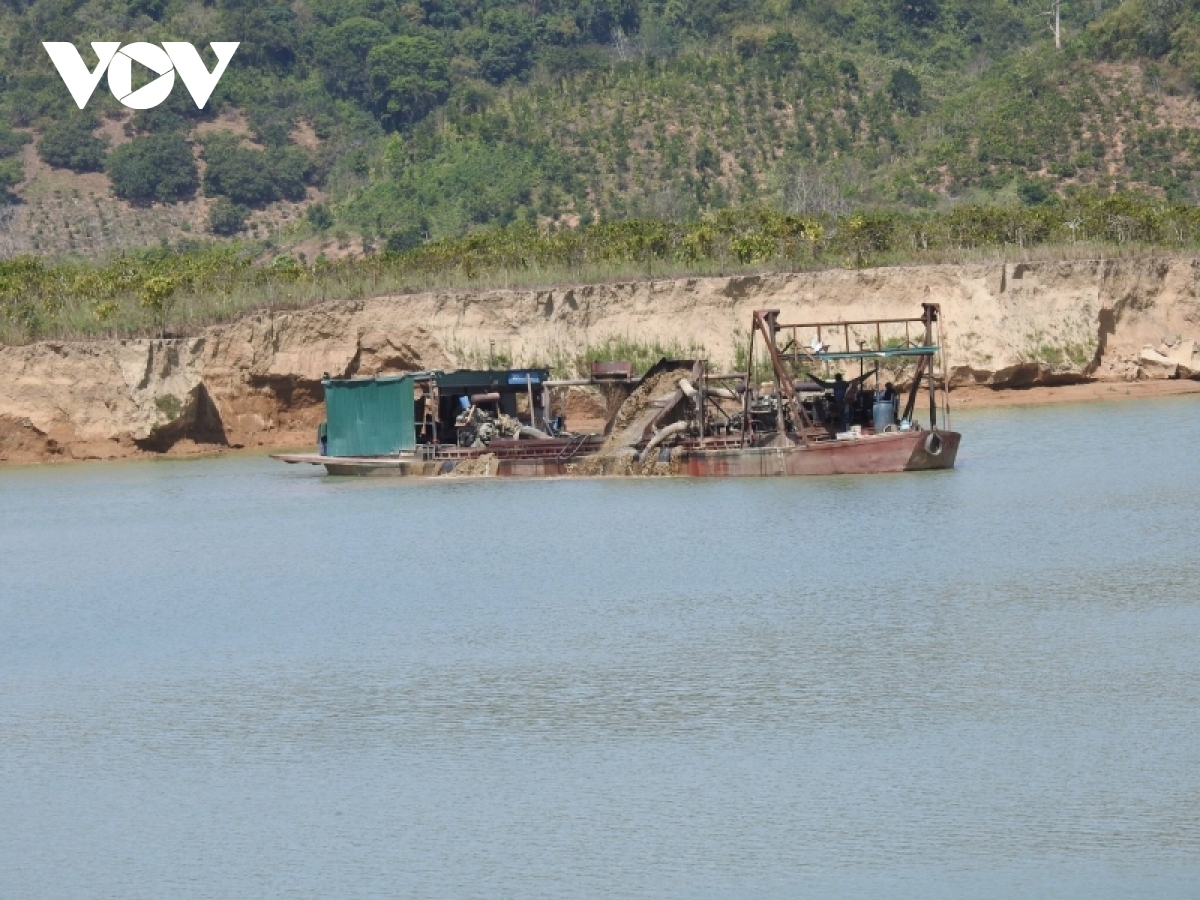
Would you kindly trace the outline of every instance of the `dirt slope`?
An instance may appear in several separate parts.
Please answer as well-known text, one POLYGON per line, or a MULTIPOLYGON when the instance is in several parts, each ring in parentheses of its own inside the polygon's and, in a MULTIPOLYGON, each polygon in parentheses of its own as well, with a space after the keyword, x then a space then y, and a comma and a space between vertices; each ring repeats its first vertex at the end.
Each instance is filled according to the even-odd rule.
POLYGON ((914 267, 657 281, 518 291, 441 291, 328 304, 299 312, 258 314, 187 339, 38 344, 0 349, 0 461, 118 457, 161 452, 184 453, 240 446, 297 446, 310 444, 321 413, 320 378, 483 363, 491 352, 508 354, 517 363, 562 361, 611 336, 676 344, 701 343, 717 365, 730 365, 754 309, 779 308, 784 320, 897 317, 917 314, 921 301, 943 304, 948 358, 957 383, 1009 388, 1098 380, 1114 382, 1189 377, 1200 370, 1200 258, 1150 258, 1137 260, 914 267))

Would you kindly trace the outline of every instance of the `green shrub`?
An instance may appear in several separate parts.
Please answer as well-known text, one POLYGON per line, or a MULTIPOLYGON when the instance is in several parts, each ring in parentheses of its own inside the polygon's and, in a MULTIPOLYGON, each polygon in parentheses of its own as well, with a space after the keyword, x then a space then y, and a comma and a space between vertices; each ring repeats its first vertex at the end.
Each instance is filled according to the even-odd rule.
POLYGON ((221 236, 231 236, 242 231, 249 214, 249 210, 246 206, 235 203, 222 196, 211 206, 208 217, 208 230, 214 234, 221 236))
POLYGON ((323 231, 328 229, 334 225, 334 218, 327 204, 323 203, 317 203, 308 207, 306 211, 306 217, 311 225, 319 231, 323 231))
POLYGON ((23 146, 31 139, 24 133, 13 131, 6 123, 0 122, 0 199, 5 199, 4 195, 12 188, 22 181, 24 176, 21 154, 23 146))
POLYGON ((421 222, 413 222, 395 229, 388 234, 385 246, 387 252, 395 254, 401 254, 416 248, 424 242, 424 229, 421 222))
POLYGON ((542 179, 533 153, 510 145, 491 145, 473 141, 452 144, 430 159, 407 166, 395 177, 375 184, 363 191, 346 209, 347 221, 381 233, 388 233, 426 218, 436 236, 459 236, 474 226, 511 223, 519 207, 529 202, 535 188, 542 179))
POLYGON ((306 180, 312 171, 311 158, 302 148, 287 146, 264 151, 244 147, 237 135, 226 132, 212 134, 205 139, 204 152, 206 163, 204 189, 207 196, 225 196, 234 203, 250 207, 261 207, 282 198, 294 201, 304 200, 306 180))
POLYGON ((780 29, 772 32, 764 44, 763 51, 765 55, 780 66, 789 67, 797 63, 800 53, 800 46, 794 35, 789 31, 780 29))
POLYGON ((177 134, 168 133, 136 138, 127 144, 117 147, 109 154, 107 168, 114 192, 118 197, 138 203, 168 202, 192 198, 198 186, 197 168, 190 145, 177 134))
POLYGON ((1018 196, 1026 206, 1037 206, 1048 202, 1053 195, 1044 183, 1035 181, 1023 182, 1018 187, 1018 196))
POLYGON ((37 150, 40 158, 49 165, 82 173, 103 171, 108 151, 109 139, 95 137, 92 132, 96 125, 95 118, 85 113, 80 112, 48 127, 38 141, 37 150))
POLYGON ((277 199, 278 195, 265 152, 240 146, 240 140, 236 138, 226 140, 213 138, 205 142, 204 152, 206 163, 204 186, 205 193, 210 196, 225 196, 234 203, 249 206, 263 206, 277 199))
POLYGON ((296 202, 306 199, 306 185, 314 171, 311 157, 304 149, 293 146, 283 146, 267 151, 267 161, 274 189, 279 198, 296 202))
POLYGON ((920 112, 922 103, 922 87, 919 78, 907 68, 901 67, 892 72, 887 85, 887 92, 893 106, 915 116, 920 112))

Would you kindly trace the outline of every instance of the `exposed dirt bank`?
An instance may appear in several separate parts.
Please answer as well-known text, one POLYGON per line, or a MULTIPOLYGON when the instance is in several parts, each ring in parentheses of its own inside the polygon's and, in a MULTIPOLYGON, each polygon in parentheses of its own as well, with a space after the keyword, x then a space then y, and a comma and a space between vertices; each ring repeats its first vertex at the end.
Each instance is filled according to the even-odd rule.
POLYGON ((1098 398, 1123 395, 1102 386, 1195 378, 1200 371, 1200 259, 1152 259, 937 266, 670 280, 518 291, 442 291, 332 303, 297 312, 257 314, 187 339, 38 344, 0 349, 0 461, 21 462, 207 452, 233 447, 291 447, 310 444, 321 413, 320 377, 482 364, 492 352, 521 363, 555 363, 609 338, 680 345, 700 344, 718 365, 730 365, 755 308, 780 308, 786 321, 914 316, 923 300, 942 303, 948 359, 956 387, 988 388, 958 394, 965 404, 1008 402, 1008 388, 1052 388, 1011 392, 1012 402, 1087 399, 1061 387, 1082 384, 1098 398))

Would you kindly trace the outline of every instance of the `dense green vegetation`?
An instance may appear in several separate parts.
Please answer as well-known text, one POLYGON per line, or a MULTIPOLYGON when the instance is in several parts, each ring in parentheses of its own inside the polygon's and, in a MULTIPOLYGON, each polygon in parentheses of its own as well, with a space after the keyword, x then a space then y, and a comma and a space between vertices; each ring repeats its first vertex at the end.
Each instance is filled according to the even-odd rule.
POLYGON ((640 278, 690 272, 729 272, 959 260, 1033 251, 1040 247, 1069 248, 1078 257, 1144 252, 1148 248, 1200 249, 1200 209, 1141 198, 1092 194, 1027 207, 957 206, 943 212, 880 212, 800 217, 765 208, 719 211, 689 222, 633 219, 552 232, 518 224, 428 242, 411 249, 337 261, 300 259, 284 254, 262 264, 249 250, 217 245, 151 250, 115 258, 103 264, 19 257, 0 263, 0 341, 19 342, 49 336, 185 333, 251 309, 293 307, 324 299, 416 290, 435 284, 488 285, 541 284, 583 279, 640 278))
POLYGON ((1024 0, 538 0, 204 0, 14 0, 0 7, 0 207, 17 199, 27 142, 55 173, 105 173, 117 198, 158 209, 208 197, 204 241, 93 262, 22 259, 6 264, 0 287, 5 338, 182 328, 258 305, 354 293, 365 280, 393 289, 514 277, 546 279, 764 267, 850 265, 1049 246, 1195 246, 1194 206, 1200 199, 1200 0, 1093 0, 1066 5, 1064 48, 1056 52, 1040 3, 1024 0), (157 109, 130 113, 100 85, 85 112, 76 109, 39 42, 79 36, 82 22, 112 40, 241 40, 241 46, 205 111, 197 109, 181 86, 157 109), (302 246, 351 246, 354 236, 371 259, 332 264, 302 246), (245 232, 288 203, 303 204, 264 241, 251 241, 245 232))
POLYGON ((193 196, 196 177, 182 161, 181 142, 208 162, 203 192, 251 209, 305 196, 308 186, 324 187, 333 224, 365 235, 374 246, 462 235, 476 228, 514 223, 574 224, 644 215, 678 220, 721 208, 760 203, 798 213, 874 208, 918 210, 956 199, 978 202, 1033 202, 1083 186, 1106 190, 1136 187, 1175 202, 1196 200, 1200 130, 1159 118, 1155 97, 1191 94, 1200 84, 1200 0, 1102 0, 1066 5, 1067 45, 1055 53, 1040 4, 1023 0, 619 0, 296 0, 290 4, 219 0, 201 6, 173 0, 15 0, 0 10, 0 122, 38 132, 40 157, 56 168, 109 172, 118 197, 168 203, 193 196), (78 35, 81 22, 103 22, 107 40, 238 39, 243 43, 207 109, 199 112, 178 86, 167 104, 132 116, 124 125, 136 144, 115 147, 90 133, 91 117, 129 116, 101 85, 85 113, 75 109, 39 42, 78 35), (232 109, 245 114, 252 143, 237 134, 199 134, 194 127, 232 109), (320 146, 297 146, 294 129, 303 121, 315 130, 320 146), (1138 65, 1105 69, 1097 63, 1124 60, 1138 65))

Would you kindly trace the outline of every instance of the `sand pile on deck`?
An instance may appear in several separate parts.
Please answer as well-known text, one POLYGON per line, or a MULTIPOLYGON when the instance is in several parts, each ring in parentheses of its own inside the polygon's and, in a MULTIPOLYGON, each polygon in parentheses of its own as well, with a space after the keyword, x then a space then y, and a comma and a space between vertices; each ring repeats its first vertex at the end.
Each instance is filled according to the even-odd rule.
POLYGON ((641 441, 648 425, 661 411, 663 406, 655 402, 678 392, 678 381, 692 374, 688 367, 680 367, 656 375, 639 385, 622 404, 614 418, 612 429, 597 453, 568 468, 572 474, 585 475, 670 475, 670 465, 653 460, 641 465, 635 448, 641 441))
POLYGON ((496 471, 496 456, 492 453, 487 453, 474 458, 461 461, 449 472, 445 474, 451 477, 492 476, 496 471))

